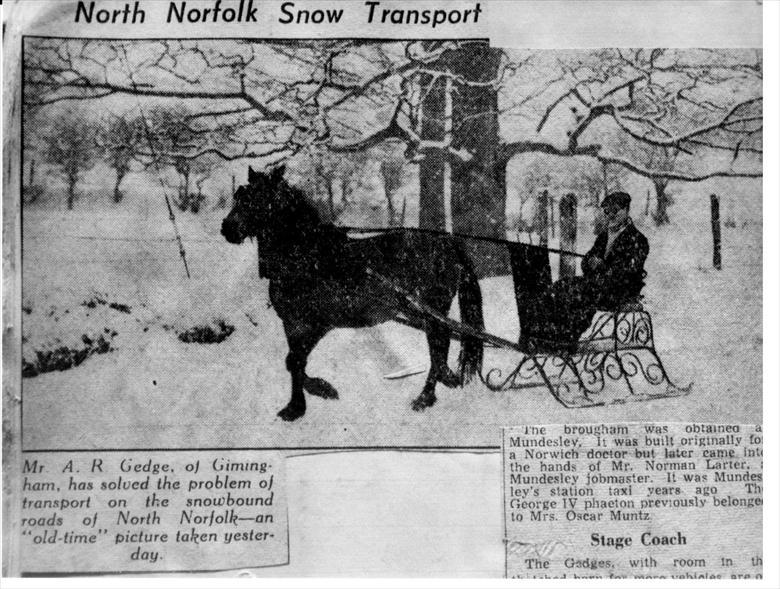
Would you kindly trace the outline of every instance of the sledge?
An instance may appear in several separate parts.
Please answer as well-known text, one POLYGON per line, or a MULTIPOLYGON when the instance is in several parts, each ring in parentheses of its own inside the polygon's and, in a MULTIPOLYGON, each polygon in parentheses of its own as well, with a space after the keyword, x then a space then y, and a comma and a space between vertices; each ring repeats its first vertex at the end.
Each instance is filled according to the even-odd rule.
MULTIPOLYGON (((545 387, 558 402, 568 408, 581 408, 682 396, 691 392, 693 383, 680 387, 671 380, 655 347, 651 315, 639 302, 633 302, 615 310, 597 312, 589 328, 580 338, 574 350, 563 347, 555 351, 534 349, 532 344, 524 345, 467 325, 439 313, 384 276, 368 267, 367 273, 405 299, 409 305, 422 315, 445 326, 456 337, 475 337, 492 347, 511 350, 520 356, 513 368, 506 373, 497 367, 481 370, 479 376, 484 385, 492 391, 503 391, 545 387)), ((418 370, 401 371, 385 377, 394 379, 416 374, 418 370)))

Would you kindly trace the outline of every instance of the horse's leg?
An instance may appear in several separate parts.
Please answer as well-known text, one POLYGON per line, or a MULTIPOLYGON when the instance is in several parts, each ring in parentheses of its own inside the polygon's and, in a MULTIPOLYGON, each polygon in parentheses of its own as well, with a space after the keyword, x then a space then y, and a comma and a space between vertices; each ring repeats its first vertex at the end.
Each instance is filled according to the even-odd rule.
POLYGON ((461 386, 460 378, 456 374, 448 365, 448 361, 451 338, 451 334, 448 329, 437 324, 434 326, 430 326, 427 332, 427 336, 431 358, 431 368, 435 368, 435 375, 436 381, 441 383, 448 388, 453 388, 461 386))
MULTIPOLYGON (((461 379, 448 367, 448 358, 452 335, 447 327, 430 321, 426 329, 431 357, 431 367, 435 369, 436 380, 449 388, 461 387, 461 379)), ((457 282, 449 287, 441 287, 434 292, 429 303, 434 309, 442 315, 447 316, 449 312, 457 290, 457 282)))
POLYGON ((431 322, 426 329, 431 363, 429 372, 423 390, 413 402, 411 407, 416 411, 420 411, 436 403, 435 388, 438 381, 451 388, 459 385, 459 380, 447 365, 447 361, 450 341, 449 332, 437 324, 431 322))
POLYGON ((303 387, 310 385, 331 394, 330 398, 337 397, 336 390, 322 379, 309 379, 305 373, 308 356, 318 342, 328 331, 320 326, 302 325, 289 326, 285 323, 285 331, 287 335, 289 350, 286 360, 286 366, 291 375, 291 398, 288 404, 278 414, 284 421, 292 421, 304 415, 306 408, 306 401, 303 391, 303 387))
MULTIPOLYGON (((430 369, 423 389, 419 396, 413 401, 412 406, 413 410, 420 411, 436 403, 435 389, 436 383, 440 382, 450 388, 460 386, 460 380, 447 364, 450 345, 450 334, 449 329, 432 319, 428 319, 425 329, 428 342, 430 358, 430 369)), ((442 289, 437 291, 427 298, 426 303, 445 316, 449 311, 454 293, 442 289)))

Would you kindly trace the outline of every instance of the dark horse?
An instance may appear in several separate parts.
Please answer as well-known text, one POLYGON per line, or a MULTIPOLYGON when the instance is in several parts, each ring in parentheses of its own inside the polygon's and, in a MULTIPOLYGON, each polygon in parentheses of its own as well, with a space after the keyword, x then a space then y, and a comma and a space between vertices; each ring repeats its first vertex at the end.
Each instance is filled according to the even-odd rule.
POLYGON ((291 374, 292 390, 290 402, 278 414, 284 420, 295 420, 306 412, 304 391, 325 398, 338 398, 336 390, 323 379, 308 376, 305 371, 308 356, 324 335, 334 328, 371 326, 403 316, 405 322, 424 330, 428 340, 431 364, 424 388, 411 406, 418 411, 434 404, 437 381, 449 387, 461 386, 481 369, 483 351, 481 340, 463 336, 457 376, 447 365, 451 333, 445 325, 424 314, 390 283, 446 316, 457 291, 462 321, 475 328, 483 330, 482 300, 477 277, 460 241, 449 236, 401 230, 363 239, 350 239, 344 230, 322 220, 313 205, 302 192, 284 181, 284 168, 277 168, 269 174, 254 171, 249 167, 248 184, 236 189, 233 209, 222 223, 222 235, 231 243, 239 244, 248 236, 258 239, 259 276, 270 279, 269 294, 271 303, 282 321, 289 347, 285 365, 291 374))

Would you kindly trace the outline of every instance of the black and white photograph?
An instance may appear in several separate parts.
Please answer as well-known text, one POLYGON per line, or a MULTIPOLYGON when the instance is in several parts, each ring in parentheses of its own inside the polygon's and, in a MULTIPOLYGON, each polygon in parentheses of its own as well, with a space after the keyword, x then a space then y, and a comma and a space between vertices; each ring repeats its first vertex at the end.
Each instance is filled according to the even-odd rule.
POLYGON ((2 577, 150 580, 296 579, 317 587, 323 579, 434 580, 547 579, 693 583, 701 579, 773 585, 778 576, 776 515, 778 320, 778 48, 769 24, 780 0, 51 0, 3 6, 3 512, 2 577))
POLYGON ((748 421, 761 419, 762 299, 762 57, 760 49, 607 48, 588 50, 519 50, 492 46, 488 40, 253 39, 129 40, 25 37, 23 50, 22 353, 24 446, 37 449, 153 446, 366 447, 482 447, 495 445, 500 426, 540 422, 634 421, 675 415, 716 422, 727 415, 748 421))

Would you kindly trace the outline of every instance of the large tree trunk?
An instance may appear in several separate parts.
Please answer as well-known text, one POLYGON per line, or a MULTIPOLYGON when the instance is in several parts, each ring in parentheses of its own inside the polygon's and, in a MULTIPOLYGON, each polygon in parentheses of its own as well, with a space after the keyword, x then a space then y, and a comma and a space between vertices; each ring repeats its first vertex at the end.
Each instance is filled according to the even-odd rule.
MULTIPOLYGON (((428 68, 439 72, 449 72, 456 76, 452 85, 452 149, 466 151, 472 156, 466 161, 439 148, 429 148, 420 166, 420 227, 445 230, 445 157, 450 163, 452 226, 454 232, 501 238, 505 238, 506 163, 498 158, 499 136, 498 109, 498 95, 495 86, 488 83, 498 76, 502 52, 484 43, 468 43, 457 49, 446 52, 428 68)), ((435 78, 428 74, 421 76, 420 84, 426 93, 422 106, 422 136, 424 140, 443 141, 445 137, 446 76, 435 78)), ((491 274, 504 269, 507 260, 499 248, 479 244, 474 249, 481 274, 491 274)))
MULTIPOLYGON (((560 249, 572 252, 576 250, 577 240, 577 198, 575 194, 569 193, 560 199, 559 204, 560 240, 560 249)), ((559 278, 575 276, 577 267, 577 257, 561 253, 559 261, 559 278)))
POLYGON ((668 224, 670 220, 668 214, 668 208, 671 199, 666 192, 668 181, 661 179, 655 179, 653 182, 656 194, 656 209, 653 216, 654 221, 657 226, 668 224))
POLYGON ((420 184, 419 223, 421 228, 439 230, 443 231, 445 227, 444 200, 444 160, 440 151, 436 150, 428 152, 420 164, 419 180, 420 184))
POLYGON ((395 195, 402 183, 403 163, 399 161, 385 161, 380 162, 380 170, 383 180, 385 194, 387 202, 387 220, 388 226, 394 226, 398 224, 398 220, 396 216, 394 200, 395 195))

